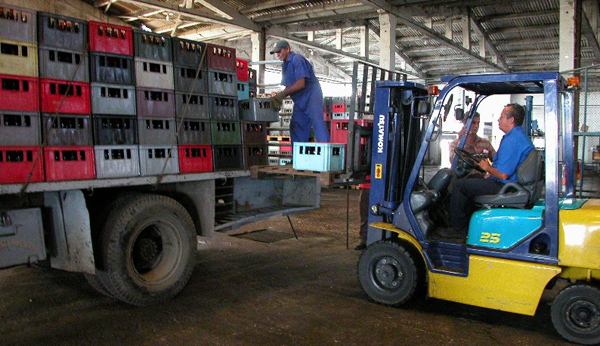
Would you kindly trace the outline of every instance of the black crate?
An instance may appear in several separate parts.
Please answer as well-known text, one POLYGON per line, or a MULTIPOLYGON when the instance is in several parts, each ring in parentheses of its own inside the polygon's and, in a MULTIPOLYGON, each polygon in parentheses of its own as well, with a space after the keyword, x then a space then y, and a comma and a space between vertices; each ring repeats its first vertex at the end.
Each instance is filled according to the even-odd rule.
POLYGON ((211 122, 193 119, 185 119, 180 126, 180 121, 177 121, 177 129, 179 130, 179 134, 178 141, 179 145, 209 145, 212 143, 211 136, 211 122))
POLYGON ((230 170, 240 170, 244 168, 243 161, 243 157, 242 146, 213 146, 213 162, 215 171, 230 170))
POLYGON ((267 136, 269 123, 264 122, 241 121, 242 133, 242 141, 243 145, 267 145, 267 136))
POLYGON ((199 70, 195 67, 174 65, 174 87, 175 91, 180 92, 189 93, 190 91, 193 93, 199 93, 203 94, 208 93, 208 82, 207 84, 208 72, 204 70, 197 71, 199 70))
POLYGON ((138 144, 137 125, 137 119, 133 116, 122 116, 100 115, 93 115, 94 129, 93 127, 94 141, 94 145, 129 145, 138 144))
POLYGON ((43 136, 46 145, 55 146, 88 146, 93 145, 93 138, 91 117, 87 115, 43 113, 43 136))
POLYGON ((140 30, 133 30, 134 34, 134 56, 155 60, 172 62, 172 41, 171 37, 140 30))
POLYGON ((134 58, 131 56, 92 52, 90 55, 91 75, 90 77, 92 82, 111 84, 120 84, 131 85, 135 84, 135 71, 134 58))
POLYGON ((180 66, 188 66, 205 70, 207 65, 206 48, 206 43, 177 38, 173 38, 173 64, 180 66))
POLYGON ((86 51, 88 39, 88 23, 84 20, 43 12, 38 12, 38 44, 42 46, 66 49, 82 52, 86 51))
POLYGON ((266 166, 268 163, 268 153, 266 145, 262 146, 250 145, 248 146, 243 146, 244 156, 244 168, 249 169, 253 166, 266 166))

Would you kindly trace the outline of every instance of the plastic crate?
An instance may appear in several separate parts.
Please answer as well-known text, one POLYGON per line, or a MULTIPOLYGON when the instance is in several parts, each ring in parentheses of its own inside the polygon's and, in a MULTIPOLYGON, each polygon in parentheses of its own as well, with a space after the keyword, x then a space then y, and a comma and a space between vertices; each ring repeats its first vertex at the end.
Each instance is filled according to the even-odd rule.
POLYGON ((172 61, 172 39, 168 36, 162 35, 140 30, 134 30, 134 56, 143 58, 170 62, 172 61))
POLYGON ((164 89, 136 88, 137 117, 169 117, 173 118, 175 115, 175 95, 173 90, 164 89))
POLYGON ((40 108, 39 101, 39 78, 0 74, 1 89, 0 90, 0 110, 11 110, 31 112, 38 112, 40 108))
POLYGON ((131 177, 140 175, 139 146, 94 146, 96 173, 96 178, 106 178, 131 177))
POLYGON ((133 45, 132 28, 111 24, 92 21, 89 21, 89 39, 90 51, 126 55, 133 55, 133 45))
POLYGON ((139 145, 161 145, 170 146, 177 145, 175 134, 176 128, 174 118, 138 118, 138 123, 139 145))
POLYGON ((242 145, 267 145, 267 137, 268 123, 262 122, 257 122, 241 121, 242 135, 242 145))
POLYGON ((240 121, 212 121, 211 124, 211 136, 213 145, 241 145, 241 138, 240 121))
POLYGON ((252 88, 256 89, 257 83, 257 71, 249 68, 248 71, 248 82, 251 88, 252 90, 252 88))
POLYGON ((293 113, 294 103, 290 98, 287 98, 283 100, 283 101, 280 112, 282 114, 291 114, 293 113))
POLYGON ((36 11, 9 5, 0 4, 0 38, 5 39, 30 42, 35 43, 37 42, 37 20, 36 11))
POLYGON ((346 112, 346 104, 333 104, 332 107, 332 113, 341 113, 346 112))
POLYGON ((211 133, 211 123, 208 121, 204 121, 189 119, 183 121, 183 124, 180 125, 180 121, 177 121, 177 129, 179 133, 178 141, 179 145, 208 145, 212 144, 211 133))
POLYGON ((274 122, 279 120, 279 114, 274 108, 271 98, 254 98, 251 99, 239 101, 239 112, 241 120, 254 121, 270 122, 274 122))
POLYGON ((270 166, 278 166, 279 164, 279 158, 277 157, 268 157, 268 162, 266 163, 270 166))
POLYGON ((345 146, 342 144, 297 142, 293 146, 293 168, 299 170, 319 171, 320 172, 330 171, 332 172, 344 170, 345 158, 345 146))
POLYGON ((40 46, 51 47, 62 49, 74 50, 81 52, 86 51, 88 40, 88 25, 85 20, 62 16, 43 12, 38 12, 38 42, 40 46))
POLYGON ((0 74, 9 74, 17 72, 19 75, 31 77, 38 77, 38 51, 37 44, 29 42, 0 39, 0 74))
POLYGON ((101 115, 93 115, 92 117, 94 125, 93 128, 94 143, 97 145, 133 145, 138 143, 137 126, 137 122, 135 117, 127 116, 101 115))
POLYGON ((21 183, 26 182, 29 176, 29 182, 38 182, 44 180, 44 169, 42 152, 40 146, 2 146, 0 149, 0 183, 21 183))
POLYGON ((121 84, 132 85, 136 83, 135 74, 134 59, 132 56, 118 55, 102 53, 90 53, 91 77, 91 81, 108 84, 121 84))
POLYGON ((223 146, 213 146, 213 157, 214 169, 215 171, 230 170, 240 170, 244 168, 243 159, 243 155, 242 146, 223 146))
POLYGON ((135 59, 135 69, 136 83, 138 87, 146 87, 151 88, 159 86, 163 89, 174 89, 173 64, 169 62, 149 60, 137 57, 135 59))
POLYGON ((69 80, 84 82, 89 82, 89 64, 86 53, 84 52, 62 49, 43 47, 39 47, 39 74, 41 78, 69 80))
POLYGON ((243 82, 248 82, 249 78, 248 71, 248 61, 246 60, 240 59, 236 59, 236 64, 237 80, 243 82))
POLYGON ((233 96, 237 97, 237 82, 235 73, 230 73, 221 71, 209 70, 208 73, 208 84, 209 94, 214 95, 218 95, 233 96))
POLYGON ((178 147, 179 153, 179 163, 180 173, 209 172, 213 170, 213 166, 212 147, 209 145, 189 145, 181 146, 178 147))
POLYGON ((204 94, 208 93, 208 85, 207 80, 208 74, 206 70, 200 70, 198 73, 198 69, 194 67, 179 66, 175 65, 174 68, 174 85, 175 91, 187 93, 191 92, 204 94))
POLYGON ((267 146, 260 146, 251 145, 247 146, 243 146, 244 158, 244 168, 249 169, 253 166, 263 166, 267 165, 268 161, 267 150, 267 146))
POLYGON ((225 71, 233 73, 236 73, 236 49, 211 44, 207 44, 207 66, 209 70, 214 70, 225 71))
POLYGON ((340 113, 332 113, 331 116, 331 120, 345 120, 349 119, 349 112, 342 112, 340 113))
POLYGON ((325 97, 324 96, 323 101, 324 112, 331 113, 333 112, 333 97, 325 97))
POLYGON ((206 69, 206 55, 205 51, 206 47, 206 43, 177 38, 173 38, 173 61, 175 65, 182 66, 187 66, 195 68, 206 69))
POLYGON ((285 166, 286 165, 292 163, 292 159, 290 158, 280 158, 279 161, 279 165, 285 166))
POLYGON ((45 144, 52 146, 88 146, 93 145, 93 137, 91 116, 87 115, 56 114, 52 113, 43 113, 42 119, 43 123, 43 130, 42 132, 45 144))
POLYGON ((42 112, 53 113, 86 114, 90 114, 90 84, 83 82, 70 82, 66 80, 40 79, 41 101, 41 108, 42 112))
POLYGON ((46 181, 86 180, 95 178, 94 148, 91 146, 52 146, 44 148, 45 170, 45 177, 46 181))
MULTIPOLYGON (((348 130, 349 120, 332 120, 331 122, 330 135, 330 139, 331 143, 347 144, 348 140, 348 130)), ((367 127, 373 127, 373 120, 358 119, 353 120, 357 125, 367 127)))
POLYGON ((198 94, 180 93, 177 92, 175 95, 175 104, 176 118, 185 120, 190 119, 210 119, 209 106, 209 97, 205 95, 198 94))
POLYGON ((106 84, 96 83, 91 83, 92 114, 129 115, 131 116, 136 115, 136 106, 135 87, 127 85, 106 84))
POLYGON ((140 146, 140 171, 142 176, 169 174, 175 174, 179 173, 179 168, 178 151, 177 146, 140 146))
POLYGON ((40 138, 41 127, 40 114, 35 112, 1 111, 0 112, 0 146, 37 146, 41 145, 41 136, 40 138))
POLYGON ((239 120, 238 109, 237 100, 238 99, 224 96, 209 96, 210 102, 210 118, 213 120, 239 120))
POLYGON ((238 99, 239 101, 244 100, 246 100, 250 98, 250 93, 249 86, 247 82, 239 82, 238 80, 237 85, 237 93, 238 99))

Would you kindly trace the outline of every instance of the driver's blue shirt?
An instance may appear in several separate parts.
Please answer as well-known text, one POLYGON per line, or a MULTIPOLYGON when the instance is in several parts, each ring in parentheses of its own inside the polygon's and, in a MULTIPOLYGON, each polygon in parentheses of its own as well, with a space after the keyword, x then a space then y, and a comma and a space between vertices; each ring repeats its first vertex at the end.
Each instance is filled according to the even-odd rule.
POLYGON ((504 135, 502 139, 498 150, 493 159, 493 167, 497 169, 501 172, 509 175, 509 179, 505 180, 490 176, 490 179, 498 180, 503 183, 513 182, 517 182, 516 173, 518 167, 527 157, 530 152, 535 149, 530 138, 525 133, 521 126, 517 126, 504 135))

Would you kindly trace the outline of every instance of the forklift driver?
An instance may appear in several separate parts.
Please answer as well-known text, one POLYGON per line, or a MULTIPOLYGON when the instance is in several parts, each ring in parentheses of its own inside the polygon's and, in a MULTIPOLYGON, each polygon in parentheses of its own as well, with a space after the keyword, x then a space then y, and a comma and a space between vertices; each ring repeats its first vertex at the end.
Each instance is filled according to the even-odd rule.
POLYGON ((466 237, 472 206, 472 198, 481 195, 497 194, 504 184, 510 182, 516 182, 516 172, 519 165, 523 162, 534 147, 530 139, 525 133, 521 126, 525 116, 525 109, 519 104, 508 104, 504 108, 498 121, 500 130, 505 133, 491 165, 487 160, 480 160, 477 165, 487 173, 484 178, 459 179, 454 183, 450 204, 450 223, 451 227, 439 230, 438 234, 445 238, 462 238, 466 237))

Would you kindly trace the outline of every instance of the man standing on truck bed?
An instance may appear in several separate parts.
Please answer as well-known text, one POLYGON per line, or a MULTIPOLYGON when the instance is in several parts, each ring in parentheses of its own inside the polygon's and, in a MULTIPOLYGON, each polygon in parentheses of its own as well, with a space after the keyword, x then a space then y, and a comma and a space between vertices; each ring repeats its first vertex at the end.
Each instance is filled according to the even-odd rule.
POLYGON ((310 136, 311 128, 314 130, 314 135, 317 142, 329 142, 329 133, 323 119, 323 96, 320 84, 314 73, 313 68, 309 61, 304 57, 291 51, 289 43, 285 40, 280 40, 270 53, 272 54, 276 53, 279 59, 283 61, 282 68, 282 83, 286 88, 278 93, 273 97, 273 101, 280 106, 286 96, 290 96, 294 102, 293 114, 290 125, 290 131, 292 146, 294 142, 308 142, 310 136))

